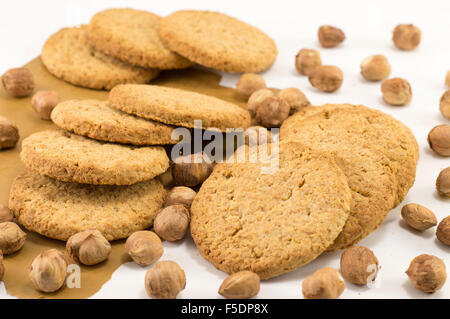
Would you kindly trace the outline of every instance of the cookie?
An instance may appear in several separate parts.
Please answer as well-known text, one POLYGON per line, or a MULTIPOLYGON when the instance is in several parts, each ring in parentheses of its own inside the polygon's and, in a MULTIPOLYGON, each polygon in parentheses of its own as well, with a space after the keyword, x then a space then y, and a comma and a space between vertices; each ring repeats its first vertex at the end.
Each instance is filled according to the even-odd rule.
POLYGON ((308 130, 312 127, 318 127, 320 131, 315 128, 314 132, 318 132, 323 136, 322 132, 332 135, 336 140, 345 141, 362 147, 379 151, 385 155, 390 161, 397 180, 397 198, 394 205, 398 205, 406 195, 414 183, 418 156, 417 142, 408 128, 398 121, 388 115, 381 112, 360 106, 352 106, 336 107, 332 105, 325 107, 324 111, 312 116, 305 118, 301 112, 287 119, 283 124, 280 130, 280 138, 295 138, 300 133, 304 138, 308 138, 308 130))
POLYGON ((162 19, 160 23, 159 34, 164 45, 171 50, 176 52, 190 60, 204 66, 227 72, 258 72, 268 69, 274 62, 278 52, 274 41, 260 30, 239 20, 221 13, 204 11, 181 10, 162 19))
POLYGON ((169 160, 163 147, 135 147, 116 144, 105 143, 83 137, 61 130, 47 130, 30 135, 22 141, 21 159, 27 167, 41 174, 66 182, 74 182, 99 185, 128 185, 143 181, 149 180, 165 172, 169 166, 169 160))
POLYGON ((87 26, 64 28, 54 34, 47 40, 42 49, 41 60, 51 74, 65 81, 78 86, 95 89, 104 89, 108 90, 118 84, 127 83, 146 83, 158 76, 159 71, 155 69, 148 69, 132 66, 119 60, 106 55, 92 48, 88 41, 87 32, 87 26))
POLYGON ((77 134, 99 140, 120 143, 138 145, 159 145, 174 144, 178 141, 170 139, 172 134, 174 127, 157 122, 143 119, 123 112, 110 107, 106 101, 92 100, 69 100, 60 103, 54 108, 51 114, 51 118, 55 124, 59 127, 77 134))
POLYGON ((124 112, 148 119, 171 125, 194 128, 194 120, 201 120, 203 129, 212 128, 217 128, 224 132, 228 128, 246 128, 250 126, 251 119, 248 111, 234 104, 209 96, 193 92, 172 88, 150 85, 119 85, 109 92, 109 102, 111 106, 124 112))
POLYGON ((9 202, 9 207, 13 212, 19 223, 29 230, 47 237, 64 241, 76 233, 86 230, 97 229, 110 241, 127 237, 136 231, 146 229, 152 226, 154 218, 163 205, 165 195, 165 191, 161 183, 156 179, 128 186, 91 185, 74 183, 67 183, 43 176, 29 170, 25 170, 18 175, 11 186, 9 202))
POLYGON ((296 269, 313 260, 329 247, 340 233, 348 217, 351 197, 345 176, 330 156, 316 152, 294 141, 279 143, 279 153, 273 152, 271 156, 279 156, 279 165, 276 171, 269 174, 262 173, 263 162, 229 163, 218 164, 211 175, 202 185, 191 206, 191 234, 202 256, 219 269, 228 273, 249 270, 258 274, 261 279, 268 279, 296 269))
POLYGON ((193 63, 177 54, 165 48, 160 39, 157 32, 161 18, 157 15, 144 11, 125 8, 121 9, 110 9, 102 11, 94 15, 90 22, 88 30, 88 37, 91 44, 97 49, 111 56, 134 65, 146 68, 169 69, 176 69, 190 67, 193 63))

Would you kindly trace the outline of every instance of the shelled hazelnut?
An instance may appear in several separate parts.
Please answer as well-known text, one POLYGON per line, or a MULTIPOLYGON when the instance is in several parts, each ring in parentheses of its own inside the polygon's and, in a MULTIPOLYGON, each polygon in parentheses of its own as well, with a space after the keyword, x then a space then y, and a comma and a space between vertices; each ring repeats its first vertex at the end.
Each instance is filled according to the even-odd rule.
POLYGON ((24 97, 30 95, 33 91, 35 87, 34 79, 31 71, 26 68, 14 68, 7 71, 2 77, 2 83, 5 90, 8 95, 15 97, 24 97))
POLYGON ((450 167, 447 167, 441 171, 436 180, 436 188, 439 195, 447 197, 450 197, 450 167))
POLYGON ((11 148, 15 147, 20 137, 19 136, 19 131, 16 125, 10 121, 10 120, 3 116, 0 116, 0 150, 3 149, 11 148))
POLYGON ((321 56, 319 51, 312 49, 301 49, 297 54, 295 58, 295 65, 298 72, 303 75, 308 75, 317 68, 322 65, 321 56))
POLYGON ((410 203, 402 207, 401 213, 402 217, 409 226, 414 229, 420 231, 424 231, 436 225, 437 224, 437 220, 435 215, 432 211, 425 207, 421 205, 413 203, 410 203))
POLYGON ((261 89, 265 89, 266 87, 266 83, 262 76, 259 75, 254 73, 244 73, 240 78, 236 86, 236 91, 241 98, 248 100, 251 94, 261 89))
POLYGON ((126 241, 125 246, 126 251, 130 256, 138 265, 143 266, 147 266, 155 262, 160 259, 163 254, 163 248, 162 243, 160 239, 154 232, 150 231, 137 231, 130 236, 126 241))
POLYGON ((180 204, 184 206, 188 209, 190 209, 190 207, 196 195, 196 192, 192 189, 188 187, 182 186, 176 186, 171 189, 166 198, 164 203, 164 207, 171 206, 171 205, 180 204))
POLYGON ((7 206, 0 204, 0 223, 9 222, 11 222, 13 219, 13 215, 12 213, 7 206))
POLYGON ((450 126, 446 124, 442 124, 435 127, 429 132, 427 139, 429 145, 432 150, 438 154, 446 157, 450 156, 450 126))
POLYGON ((327 267, 317 271, 305 279, 302 284, 302 292, 305 299, 335 299, 339 297, 342 293, 345 287, 345 283, 344 280, 337 270, 329 267, 327 267))
POLYGON ((174 164, 172 168, 172 173, 173 179, 175 184, 181 186, 196 186, 200 184, 208 178, 211 173, 213 169, 213 165, 210 161, 208 157, 203 152, 182 156, 176 159, 174 164))
POLYGON ((343 31, 340 29, 332 26, 326 25, 324 25, 319 28, 318 35, 319 41, 321 45, 325 48, 332 48, 337 46, 342 43, 345 39, 345 35, 343 31))
POLYGON ((411 100, 412 96, 412 92, 411 87, 408 81, 404 79, 400 78, 392 78, 384 81, 381 86, 381 90, 383 99, 387 104, 395 106, 402 106, 408 104, 411 100))
POLYGON ((384 79, 388 77, 391 72, 391 67, 386 57, 382 55, 378 54, 377 55, 373 55, 366 58, 362 61, 360 66, 361 68, 361 73, 364 78, 369 81, 379 81, 384 79))
POLYGON ((378 270, 378 260, 372 251, 368 248, 361 246, 352 246, 344 251, 341 256, 340 265, 342 276, 348 281, 354 284, 359 285, 366 285, 371 281, 375 280, 378 270))
POLYGON ((310 104, 309 100, 306 97, 298 88, 290 87, 292 88, 287 88, 280 91, 278 95, 279 98, 287 102, 290 108, 290 113, 288 114, 292 114, 297 112, 310 104))
POLYGON ((55 249, 51 249, 43 252, 34 259, 31 264, 29 273, 29 277, 35 288, 43 292, 54 292, 60 289, 64 285, 67 275, 67 265, 68 267, 67 259, 63 252, 55 249))
POLYGON ((23 246, 27 237, 25 232, 22 231, 18 225, 12 222, 4 222, 0 224, 0 249, 3 253, 5 255, 11 254, 20 250, 23 246))
POLYGON ((440 111, 444 118, 450 120, 450 90, 447 90, 442 96, 440 100, 440 111))
POLYGON ((444 284, 446 280, 446 267, 444 263, 440 258, 431 255, 423 254, 416 257, 412 260, 406 273, 414 287, 417 289, 427 293, 432 293, 440 289, 444 284))
POLYGON ((85 265, 95 265, 100 263, 106 260, 109 256, 111 252, 111 245, 102 234, 99 230, 87 230, 75 234, 69 238, 66 244, 66 248, 69 255, 75 262, 84 264, 85 265))
POLYGON ((256 109, 265 99, 270 97, 274 97, 275 95, 271 90, 267 89, 262 89, 253 93, 250 97, 248 101, 248 110, 253 118, 256 114, 256 109))
POLYGON ((183 269, 176 263, 172 261, 161 261, 156 264, 146 273, 145 280, 145 286, 147 294, 152 298, 161 299, 175 299, 180 292, 186 287, 186 278, 183 269))
POLYGON ((419 44, 421 40, 421 32, 419 28, 411 24, 401 24, 397 25, 393 32, 393 41, 396 47, 402 50, 412 50, 416 48, 419 44))
POLYGON ((442 220, 439 224, 437 228, 436 235, 439 241, 446 245, 450 246, 450 216, 448 216, 442 220))
POLYGON ((255 118, 258 123, 267 128, 279 127, 283 122, 289 115, 290 111, 290 107, 288 103, 284 100, 278 97, 268 97, 263 100, 256 108, 255 113, 255 118))
POLYGON ((229 276, 223 281, 219 289, 219 294, 223 296, 228 299, 246 299, 251 298, 257 295, 260 289, 260 279, 258 275, 250 271, 240 271, 229 276))
POLYGON ((41 119, 46 120, 50 120, 51 113, 55 107, 60 101, 58 93, 54 91, 39 91, 34 94, 31 101, 31 105, 33 109, 38 115, 41 119))
POLYGON ((169 241, 175 241, 180 240, 185 237, 187 230, 189 226, 190 218, 190 214, 188 210, 184 205, 177 204, 163 208, 157 215, 154 221, 154 229, 156 233, 163 239, 169 241))
POLYGON ((337 66, 326 65, 319 67, 310 74, 308 79, 312 86, 324 92, 330 93, 336 91, 341 87, 343 80, 343 73, 337 66))

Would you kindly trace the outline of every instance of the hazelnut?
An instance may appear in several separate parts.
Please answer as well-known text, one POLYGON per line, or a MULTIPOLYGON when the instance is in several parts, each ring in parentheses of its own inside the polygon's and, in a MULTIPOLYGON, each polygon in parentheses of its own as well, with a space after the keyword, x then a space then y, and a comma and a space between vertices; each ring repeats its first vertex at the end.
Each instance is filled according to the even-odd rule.
POLYGON ((186 278, 183 269, 176 263, 172 261, 161 261, 156 264, 146 273, 145 280, 145 286, 147 294, 152 298, 165 299, 175 299, 181 290, 182 291, 186 285, 186 278))
POLYGON ((41 253, 32 261, 29 272, 29 277, 36 289, 45 292, 53 292, 59 290, 64 284, 66 279, 68 262, 64 253, 56 249, 50 249, 41 253))
POLYGON ((303 295, 305 299, 335 299, 339 297, 342 293, 345 287, 345 283, 344 280, 337 270, 329 267, 327 267, 317 271, 305 279, 302 284, 302 289, 303 295))
POLYGON ((32 93, 35 87, 34 79, 32 73, 26 68, 14 68, 7 71, 2 77, 2 82, 5 90, 8 95, 15 97, 22 97, 27 96, 32 93))
POLYGON ((361 73, 364 78, 369 81, 379 81, 384 79, 388 77, 391 72, 391 67, 386 57, 378 54, 379 55, 373 55, 366 58, 361 62, 361 73))
POLYGON ((442 156, 446 157, 450 156, 450 126, 445 124, 439 125, 435 127, 429 132, 427 140, 430 147, 433 151, 442 156))
POLYGON ((22 231, 18 225, 12 222, 4 222, 0 224, 0 250, 6 255, 16 252, 22 248, 27 237, 26 233, 22 231))
POLYGON ((436 225, 437 223, 436 217, 432 211, 425 207, 421 205, 413 203, 411 203, 404 206, 401 211, 401 215, 407 224, 414 229, 419 231, 423 231, 432 227, 436 225))
POLYGON ((190 207, 196 195, 196 192, 192 189, 188 187, 182 186, 175 186, 177 187, 173 187, 166 197, 164 205, 165 207, 177 204, 180 204, 184 206, 188 209, 190 209, 190 207))
POLYGON ((438 192, 439 195, 447 197, 450 197, 450 167, 446 168, 440 172, 436 181, 436 188, 438 192))
POLYGON ((324 92, 330 93, 336 91, 341 87, 343 80, 343 72, 339 68, 335 66, 328 65, 326 66, 322 66, 313 71, 309 76, 309 81, 312 86, 324 92))
POLYGON ((13 215, 12 213, 7 206, 3 205, 0 204, 0 223, 9 222, 11 222, 13 219, 13 215))
POLYGON ((31 105, 33 109, 38 115, 41 119, 46 120, 50 120, 51 113, 55 107, 60 101, 59 95, 54 91, 39 91, 34 94, 31 101, 31 105))
POLYGON ((445 85, 450 88, 450 70, 449 70, 446 75, 445 81, 445 85))
POLYGON ((412 96, 412 92, 411 87, 408 81, 404 79, 400 78, 392 78, 384 81, 381 86, 381 91, 383 95, 383 99, 387 104, 395 106, 400 106, 408 104, 411 100, 412 96))
POLYGON ((5 268, 3 262, 3 254, 1 250, 0 252, 0 281, 4 280, 3 279, 4 274, 5 272, 5 268))
POLYGON ((412 260, 406 273, 411 281, 415 288, 424 292, 432 293, 440 289, 444 284, 446 280, 446 269, 444 262, 439 258, 431 255, 423 254, 416 257, 412 260))
POLYGON ((150 231, 137 231, 132 234, 126 241, 125 246, 126 251, 137 264, 141 266, 147 266, 157 261, 163 254, 163 247, 160 239, 154 232, 150 231))
POLYGON ((287 88, 280 91, 278 95, 279 98, 287 102, 290 107, 290 114, 296 113, 297 112, 310 104, 309 100, 306 97, 299 89, 295 88, 291 87, 293 88, 287 88))
POLYGON ((401 24, 397 25, 393 32, 393 41, 396 47, 402 50, 412 50, 416 48, 419 44, 421 39, 421 32, 419 28, 411 24, 401 24))
POLYGON ((250 146, 263 145, 261 144, 271 143, 272 140, 272 136, 270 131, 263 127, 259 126, 251 126, 244 132, 245 138, 245 144, 250 146))
POLYGON ((172 168, 172 174, 175 185, 188 186, 196 186, 206 180, 209 176, 213 170, 213 166, 207 155, 201 152, 189 155, 182 156, 177 158, 172 168))
POLYGON ((289 115, 290 111, 290 107, 288 103, 278 97, 269 97, 264 99, 261 103, 257 105, 255 112, 255 117, 257 122, 259 122, 263 126, 267 128, 275 127, 279 127, 283 122, 289 115))
POLYGON ((448 216, 442 220, 439 224, 437 228, 436 235, 439 241, 440 241, 444 244, 450 246, 450 216, 448 216))
POLYGON ((447 90, 442 96, 440 100, 440 111, 444 118, 450 120, 450 90, 447 90))
POLYGON ((256 112, 256 108, 267 98, 272 97, 276 96, 275 95, 271 90, 267 89, 262 89, 253 93, 250 97, 248 101, 248 110, 250 113, 252 117, 254 117, 256 112))
POLYGON ((371 250, 365 247, 361 246, 352 246, 344 251, 341 256, 340 265, 342 276, 348 281, 354 284, 360 285, 364 285, 368 284, 370 280, 375 280, 378 270, 378 260, 374 254, 371 250))
POLYGON ((154 221, 154 229, 156 233, 163 239, 169 241, 175 241, 180 240, 185 237, 189 225, 190 219, 190 214, 188 210, 185 206, 178 204, 164 207, 157 215, 154 221))
POLYGON ((295 58, 295 65, 298 72, 303 75, 308 75, 317 68, 322 65, 321 57, 319 51, 312 49, 301 49, 297 54, 295 58))
POLYGON ((11 148, 15 147, 19 139, 19 132, 17 126, 4 116, 0 116, 0 150, 2 149, 11 148))
POLYGON ((321 45, 325 48, 332 48, 337 46, 345 40, 345 36, 344 32, 340 29, 332 26, 326 25, 324 25, 319 28, 318 35, 319 41, 321 45))
POLYGON ((259 75, 254 73, 244 73, 240 78, 236 86, 236 91, 241 98, 248 100, 251 94, 258 90, 267 88, 266 87, 266 83, 262 76, 259 75))
POLYGON ((68 240, 66 244, 66 248, 69 255, 75 262, 84 264, 85 265, 95 265, 104 261, 109 257, 111 250, 111 246, 110 244, 101 233, 100 231, 96 230, 87 230, 75 234, 71 236, 68 240))
POLYGON ((240 271, 229 276, 223 281, 219 289, 218 293, 228 299, 246 299, 251 298, 257 295, 260 289, 260 279, 258 275, 250 271, 240 271))

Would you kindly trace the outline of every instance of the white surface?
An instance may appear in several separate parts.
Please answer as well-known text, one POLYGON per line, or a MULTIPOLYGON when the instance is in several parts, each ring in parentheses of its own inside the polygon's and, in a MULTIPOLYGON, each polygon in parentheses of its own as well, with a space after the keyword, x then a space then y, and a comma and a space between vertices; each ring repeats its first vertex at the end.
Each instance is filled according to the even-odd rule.
MULTIPOLYGON (((412 129, 419 143, 421 155, 417 170, 416 182, 403 203, 416 202, 426 206, 436 213, 439 221, 449 214, 449 200, 444 200, 436 194, 434 186, 436 178, 441 169, 449 166, 449 159, 436 156, 427 148, 426 137, 430 129, 436 125, 448 122, 439 113, 439 99, 445 90, 444 77, 450 66, 448 57, 450 53, 449 30, 450 2, 446 0, 438 1, 336 1, 207 1, 68 1, 0 1, 0 35, 2 42, 0 53, 0 74, 10 68, 22 65, 38 55, 42 45, 48 36, 62 27, 87 22, 94 13, 104 8, 129 6, 146 9, 162 15, 184 8, 215 10, 230 14, 262 29, 275 39, 280 53, 275 64, 264 76, 269 86, 280 88, 295 86, 300 88, 314 104, 333 102, 347 102, 366 105, 386 112, 401 120, 412 129), (392 75, 406 78, 412 85, 413 99, 410 105, 403 107, 389 107, 381 101, 380 83, 369 83, 363 80, 359 73, 359 63, 367 56, 376 53, 386 54, 392 66, 392 75), (307 78, 296 73, 294 66, 294 56, 300 48, 319 48, 324 63, 338 65, 344 72, 344 84, 338 92, 333 94, 320 93, 309 85, 307 78), (399 23, 414 23, 422 29, 422 42, 416 51, 404 52, 395 49, 391 40, 392 29, 399 23), (336 25, 344 30, 347 38, 341 47, 333 49, 322 49, 317 42, 317 28, 323 24, 336 25)), ((341 298, 450 298, 450 281, 438 292, 432 295, 424 294, 414 289, 404 273, 412 259, 419 254, 428 253, 444 259, 450 272, 450 248, 439 243, 435 238, 433 229, 420 234, 405 227, 400 220, 400 206, 392 211, 380 229, 359 244, 369 247, 374 251, 382 266, 377 288, 367 289, 348 284, 341 298)), ((193 241, 189 238, 180 243, 164 243, 165 253, 162 259, 170 259, 177 262, 185 269, 187 276, 187 286, 180 296, 184 298, 216 298, 219 285, 226 276, 200 257, 193 241)), ((263 283, 259 294, 260 298, 301 298, 301 282, 305 277, 321 267, 330 266, 339 268, 340 252, 324 255, 301 269, 263 283)), ((122 266, 94 298, 147 298, 143 286, 146 269, 130 263, 122 266)), ((224 75, 223 84, 233 86, 237 81, 238 75, 224 75)), ((8 298, 0 285, 0 298, 8 298)))

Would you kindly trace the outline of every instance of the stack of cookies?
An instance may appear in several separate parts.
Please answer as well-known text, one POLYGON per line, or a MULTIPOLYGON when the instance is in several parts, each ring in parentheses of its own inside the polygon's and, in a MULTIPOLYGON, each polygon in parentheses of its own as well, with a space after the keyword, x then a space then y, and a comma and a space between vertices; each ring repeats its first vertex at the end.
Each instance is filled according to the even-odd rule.
POLYGON ((258 29, 234 18, 216 12, 194 11, 178 11, 164 18, 149 12, 131 9, 109 9, 98 13, 92 18, 89 25, 62 29, 49 38, 43 48, 41 58, 43 63, 51 74, 72 84, 88 88, 109 90, 119 84, 133 83, 140 84, 147 83, 158 76, 160 70, 187 68, 196 63, 208 67, 227 72, 256 72, 265 70, 273 64, 277 55, 277 49, 274 41, 258 29))

